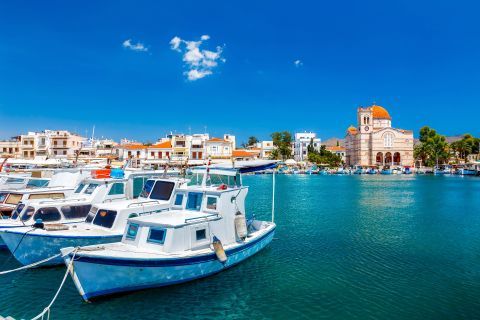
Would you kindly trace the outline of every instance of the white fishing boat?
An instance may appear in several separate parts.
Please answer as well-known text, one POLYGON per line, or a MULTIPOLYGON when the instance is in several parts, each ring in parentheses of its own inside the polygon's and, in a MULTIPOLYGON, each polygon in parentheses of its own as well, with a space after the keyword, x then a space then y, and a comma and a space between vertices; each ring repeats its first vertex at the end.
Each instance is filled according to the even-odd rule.
MULTIPOLYGON (((150 179, 146 181, 144 191, 139 199, 111 201, 93 205, 84 221, 75 223, 58 223, 50 224, 43 221, 46 216, 39 215, 40 220, 35 221, 34 226, 19 227, 4 229, 0 229, 0 236, 14 257, 23 265, 27 265, 48 259, 58 254, 61 248, 71 246, 81 246, 120 241, 129 217, 157 213, 172 207, 174 190, 187 183, 188 180, 177 178, 163 178, 161 179, 150 179)), ((44 265, 62 264, 62 260, 59 256, 44 263, 44 265)), ((36 219, 36 212, 31 220, 36 219)))
POLYGON ((62 199, 67 197, 72 194, 76 187, 82 180, 90 175, 90 171, 73 170, 75 171, 61 171, 54 174, 47 186, 43 187, 31 188, 28 187, 16 190, 0 190, 0 218, 8 218, 19 202, 28 200, 39 199, 62 199))
MULTIPOLYGON (((44 224, 66 224, 84 221, 92 205, 102 203, 137 198, 143 188, 144 183, 150 178, 160 176, 161 172, 137 171, 127 171, 119 170, 111 172, 115 173, 106 178, 95 178, 95 170, 92 177, 87 178, 78 184, 73 193, 68 197, 64 199, 57 199, 25 200, 19 202, 8 219, 0 219, 0 229, 30 226, 34 225, 36 220, 41 219, 44 224)), ((6 248, 6 246, 0 236, 0 248, 6 248)))
POLYGON ((49 182, 50 182, 50 178, 40 178, 32 177, 30 173, 23 173, 19 174, 0 174, 0 190, 15 190, 27 188, 35 188, 48 186, 49 182))
POLYGON ((272 241, 275 229, 275 223, 266 221, 246 220, 245 201, 249 188, 241 185, 241 177, 236 169, 194 169, 194 175, 203 177, 197 184, 182 187, 175 191, 175 202, 171 210, 155 215, 130 218, 121 242, 77 248, 70 247, 61 250, 67 265, 73 264, 69 270, 79 293, 87 301, 95 297, 122 292, 169 285, 185 282, 215 274, 239 263, 260 251, 272 241))

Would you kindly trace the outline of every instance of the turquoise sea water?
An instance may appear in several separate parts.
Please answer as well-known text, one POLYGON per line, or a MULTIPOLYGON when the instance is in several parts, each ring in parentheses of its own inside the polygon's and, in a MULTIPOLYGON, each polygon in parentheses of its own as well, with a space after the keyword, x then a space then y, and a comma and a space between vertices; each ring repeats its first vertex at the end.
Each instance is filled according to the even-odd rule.
MULTIPOLYGON (((199 318, 259 319, 263 318, 286 319, 330 318, 335 319, 480 319, 480 178, 424 176, 277 176, 276 217, 277 229, 275 239, 265 250, 241 264, 217 275, 189 283, 106 298, 90 304, 83 302, 69 278, 52 311, 51 319, 84 319, 113 318, 120 319, 199 318)), ((37 314, 50 302, 66 270, 60 267, 24 271, 0 277, 0 315, 18 318, 28 318, 37 314)), ((271 176, 246 176, 243 183, 250 186, 247 208, 250 213, 255 212, 257 218, 270 219, 271 191, 271 176)), ((18 266, 4 251, 0 256, 1 271, 18 266)))

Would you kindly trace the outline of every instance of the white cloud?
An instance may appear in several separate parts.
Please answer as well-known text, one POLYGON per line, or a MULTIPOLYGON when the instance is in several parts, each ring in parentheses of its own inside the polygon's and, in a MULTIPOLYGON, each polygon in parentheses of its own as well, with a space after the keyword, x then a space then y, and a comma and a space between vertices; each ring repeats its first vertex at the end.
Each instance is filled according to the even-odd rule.
POLYGON ((213 74, 213 69, 218 66, 218 61, 225 63, 225 59, 221 57, 223 51, 223 47, 219 46, 216 47, 215 51, 201 49, 203 42, 210 39, 210 35, 202 35, 199 41, 189 41, 181 39, 180 37, 176 36, 170 41, 171 49, 182 53, 183 55, 182 60, 184 61, 186 70, 184 74, 185 74, 188 80, 193 81, 203 78, 208 75, 213 74))
POLYGON ((134 44, 131 39, 128 39, 124 41, 122 45, 123 47, 134 51, 143 52, 147 52, 148 50, 149 49, 145 47, 143 43, 138 42, 134 44))
POLYGON ((300 60, 296 60, 295 59, 294 64, 296 67, 300 67, 303 66, 303 62, 300 60))
POLYGON ((187 76, 188 80, 193 81, 200 79, 208 75, 212 75, 212 71, 204 69, 205 70, 192 69, 185 73, 187 76))
POLYGON ((181 43, 181 39, 178 37, 174 37, 170 42, 170 43, 172 50, 179 51, 180 51, 179 47, 181 43))

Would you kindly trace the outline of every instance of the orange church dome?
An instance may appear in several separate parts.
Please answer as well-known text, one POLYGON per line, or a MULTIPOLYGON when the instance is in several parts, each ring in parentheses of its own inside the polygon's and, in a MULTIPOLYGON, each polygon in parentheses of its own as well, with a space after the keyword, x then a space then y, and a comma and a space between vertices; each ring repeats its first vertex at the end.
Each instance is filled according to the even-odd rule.
POLYGON ((353 135, 356 135, 358 132, 357 128, 353 126, 351 126, 347 129, 347 133, 349 133, 353 135))
POLYGON ((386 119, 391 120, 391 117, 386 109, 380 106, 376 105, 373 105, 371 106, 373 114, 373 118, 378 119, 386 119))

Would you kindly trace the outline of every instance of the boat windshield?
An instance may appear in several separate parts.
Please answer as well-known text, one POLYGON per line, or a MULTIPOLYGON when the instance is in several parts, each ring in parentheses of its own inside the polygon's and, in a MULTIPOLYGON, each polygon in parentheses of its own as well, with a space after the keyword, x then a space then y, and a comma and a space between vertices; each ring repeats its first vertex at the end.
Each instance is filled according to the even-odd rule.
POLYGON ((48 185, 49 181, 50 180, 42 179, 30 179, 27 183, 27 188, 36 187, 44 187, 48 185))
POLYGON ((100 209, 96 215, 92 223, 92 224, 107 228, 111 228, 112 227, 116 217, 117 213, 117 211, 100 209))
POLYGON ((93 220, 98 209, 97 207, 92 207, 87 215, 86 219, 85 220, 86 223, 91 223, 93 220))
POLYGON ((22 221, 26 221, 30 219, 33 215, 35 211, 36 210, 32 207, 27 207, 27 208, 23 214, 22 213, 21 219, 22 221))
POLYGON ((169 200, 175 185, 173 182, 161 181, 156 181, 156 182, 150 194, 150 199, 161 200, 169 200))
POLYGON ((89 195, 93 193, 93 192, 98 186, 98 184, 92 184, 94 183, 90 184, 89 184, 83 193, 85 194, 89 194, 89 195))
POLYGON ((140 192, 140 197, 147 198, 148 198, 149 195, 153 187, 155 181, 153 180, 147 180, 145 184, 141 193, 140 192))
POLYGON ((17 219, 20 214, 24 208, 26 206, 23 203, 19 203, 16 207, 12 213, 11 218, 12 219, 14 220, 17 219))
POLYGON ((5 201, 6 204, 13 204, 15 205, 19 203, 23 196, 22 194, 15 194, 11 193, 13 194, 9 194, 8 198, 5 201))
POLYGON ((4 202, 7 197, 9 193, 0 193, 0 203, 4 203, 4 202))
POLYGON ((81 193, 81 192, 85 186, 85 184, 81 183, 80 183, 77 188, 74 192, 75 193, 81 193))
POLYGON ((7 184, 20 184, 24 183, 25 180, 22 178, 8 178, 6 181, 7 184))

